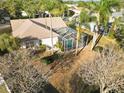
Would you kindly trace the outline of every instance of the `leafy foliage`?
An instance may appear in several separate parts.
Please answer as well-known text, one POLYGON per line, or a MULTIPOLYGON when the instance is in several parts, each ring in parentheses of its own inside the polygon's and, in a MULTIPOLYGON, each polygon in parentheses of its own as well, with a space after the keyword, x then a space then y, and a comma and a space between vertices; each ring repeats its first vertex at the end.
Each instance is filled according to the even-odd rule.
POLYGON ((64 51, 64 49, 62 43, 59 41, 58 41, 55 46, 60 49, 62 50, 60 51, 64 51))
POLYGON ((42 45, 44 44, 40 45, 40 51, 42 52, 46 51, 46 45, 42 45))
POLYGON ((57 14, 57 16, 62 14, 63 13, 66 6, 65 6, 61 0, 5 0, 7 1, 0 2, 0 6, 1 8, 5 8, 9 11, 10 15, 11 15, 18 18, 21 17, 21 11, 25 11, 30 17, 34 17, 35 13, 39 11, 45 12, 43 11, 48 11, 52 12, 52 14, 56 16, 57 14), (56 10, 58 11, 55 11, 56 10))
POLYGON ((18 48, 18 46, 16 38, 15 38, 12 36, 7 34, 3 34, 1 35, 0 36, 0 51, 2 52, 6 52, 4 51, 9 52, 11 52, 16 49, 18 48))
POLYGON ((80 16, 80 24, 83 23, 89 22, 90 17, 87 11, 82 10, 80 16))

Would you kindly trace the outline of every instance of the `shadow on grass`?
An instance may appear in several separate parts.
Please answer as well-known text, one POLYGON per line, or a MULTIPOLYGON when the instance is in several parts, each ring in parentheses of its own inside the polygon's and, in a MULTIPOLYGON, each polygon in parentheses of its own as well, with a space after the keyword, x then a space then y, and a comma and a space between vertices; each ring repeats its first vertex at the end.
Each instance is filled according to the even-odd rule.
POLYGON ((49 84, 45 87, 44 91, 38 93, 59 93, 59 92, 55 87, 50 84, 49 84))
POLYGON ((47 65, 52 63, 56 60, 61 60, 63 58, 62 55, 59 54, 55 52, 53 55, 42 58, 41 61, 42 62, 46 63, 47 65))

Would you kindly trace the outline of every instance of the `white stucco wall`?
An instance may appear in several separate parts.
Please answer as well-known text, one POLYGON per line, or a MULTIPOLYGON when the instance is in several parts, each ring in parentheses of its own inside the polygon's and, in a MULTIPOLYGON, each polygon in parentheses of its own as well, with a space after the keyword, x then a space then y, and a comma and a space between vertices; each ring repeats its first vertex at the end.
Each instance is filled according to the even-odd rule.
MULTIPOLYGON (((51 38, 44 38, 46 39, 42 39, 42 44, 44 44, 48 46, 52 47, 51 38)), ((53 37, 53 47, 58 41, 58 37, 53 37)))
POLYGON ((25 48, 30 47, 34 45, 35 46, 39 46, 40 42, 40 40, 30 40, 28 41, 22 42, 21 47, 21 48, 25 48))
MULTIPOLYGON (((39 46, 40 42, 39 40, 29 40, 31 41, 24 42, 21 44, 21 48, 25 48, 31 46, 32 45, 39 46)), ((51 38, 44 38, 46 39, 41 39, 42 44, 46 45, 47 46, 52 47, 51 38)), ((54 46, 58 41, 58 37, 53 37, 53 48, 54 46)))

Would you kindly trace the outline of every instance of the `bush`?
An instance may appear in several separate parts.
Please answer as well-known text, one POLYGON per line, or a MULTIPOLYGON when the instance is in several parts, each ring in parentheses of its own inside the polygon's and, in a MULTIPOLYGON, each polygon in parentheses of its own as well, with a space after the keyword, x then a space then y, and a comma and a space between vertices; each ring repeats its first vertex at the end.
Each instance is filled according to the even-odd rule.
POLYGON ((72 28, 75 29, 76 29, 75 23, 76 23, 74 20, 72 21, 67 22, 67 25, 72 28))
POLYGON ((91 22, 94 21, 96 22, 97 21, 97 17, 96 16, 92 16, 91 18, 90 16, 90 20, 91 22))
POLYGON ((113 39, 116 38, 114 37, 115 33, 114 31, 110 31, 108 34, 109 37, 113 39))
MULTIPOLYGON (((47 77, 45 73, 41 73, 41 72, 39 73, 38 69, 34 64, 34 60, 33 62, 32 57, 29 50, 19 50, 8 54, 3 55, 5 56, 0 56, 0 72, 2 76, 5 80, 8 86, 12 93, 41 93, 43 92, 39 92, 44 90, 47 84, 47 77)), ((0 93, 4 93, 2 92, 0 91, 0 93)))
POLYGON ((42 45, 44 44, 40 45, 40 50, 41 52, 45 52, 46 50, 46 45, 42 45))
POLYGON ((41 60, 42 62, 48 64, 46 65, 53 63, 55 60, 62 59, 62 56, 56 53, 53 54, 53 55, 46 57, 42 58, 41 60))
POLYGON ((65 51, 64 50, 62 43, 59 41, 58 41, 55 46, 61 50, 61 51, 65 51))
POLYGON ((12 52, 14 50, 18 49, 18 43, 16 39, 17 38, 15 38, 12 36, 7 34, 4 34, 0 35, 0 51, 4 53, 7 52, 12 52))
POLYGON ((47 64, 47 65, 52 63, 50 60, 44 59, 41 61, 46 64, 47 64))
POLYGON ((99 46, 96 46, 94 49, 94 51, 102 53, 101 52, 103 51, 103 47, 99 46))

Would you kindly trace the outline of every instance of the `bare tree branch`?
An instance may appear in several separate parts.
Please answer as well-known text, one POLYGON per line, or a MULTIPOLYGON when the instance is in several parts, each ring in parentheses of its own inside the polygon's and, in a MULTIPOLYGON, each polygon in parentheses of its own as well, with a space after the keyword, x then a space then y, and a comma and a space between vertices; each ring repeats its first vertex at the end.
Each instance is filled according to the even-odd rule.
POLYGON ((124 64, 124 53, 119 51, 115 51, 115 49, 113 48, 105 50, 103 52, 98 54, 94 60, 89 60, 89 62, 87 62, 81 66, 79 73, 79 75, 83 80, 86 84, 93 85, 97 85, 100 89, 100 93, 108 93, 114 91, 114 93, 115 93, 115 90, 118 93, 122 93, 123 90, 124 92, 124 72, 123 74, 124 68, 123 70, 124 64))
POLYGON ((0 72, 3 76, 9 87, 12 93, 37 93, 41 91, 43 91, 44 88, 47 84, 47 80, 43 74, 39 73, 38 72, 37 70, 32 63, 31 56, 30 57, 30 52, 25 50, 26 51, 16 51, 12 53, 4 55, 5 56, 0 57, 0 72))

